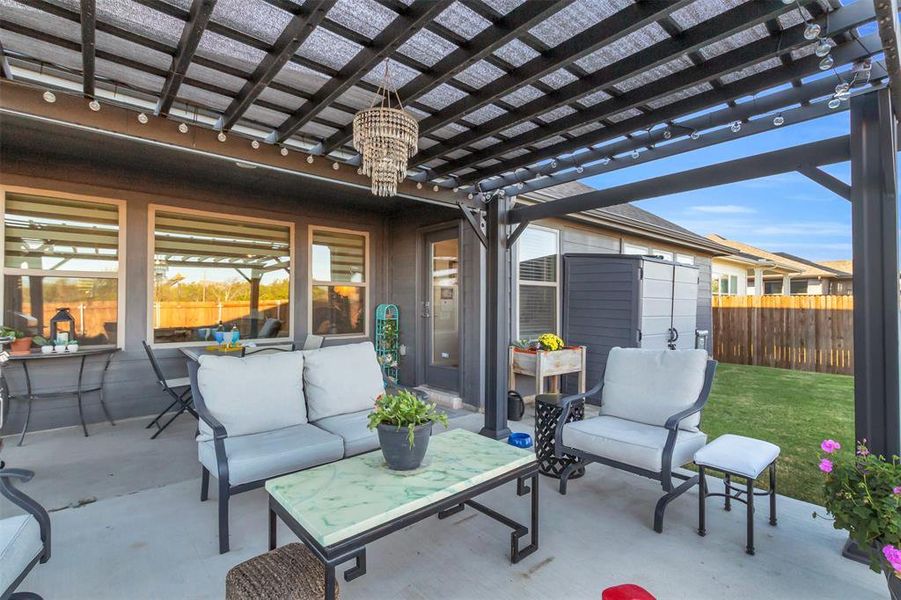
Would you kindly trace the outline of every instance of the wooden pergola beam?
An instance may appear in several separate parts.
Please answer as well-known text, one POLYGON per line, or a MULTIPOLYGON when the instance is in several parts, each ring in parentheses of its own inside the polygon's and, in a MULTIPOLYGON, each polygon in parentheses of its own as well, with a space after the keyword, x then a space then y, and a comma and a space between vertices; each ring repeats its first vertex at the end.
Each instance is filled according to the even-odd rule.
MULTIPOLYGON (((563 8, 573 0, 558 2, 526 2, 515 9, 481 32, 466 45, 459 48, 440 60, 432 67, 398 90, 398 95, 404 100, 412 99, 425 94, 484 58, 490 55, 497 49, 517 38, 555 12, 563 8)), ((353 134, 352 124, 348 124, 323 142, 317 152, 323 154, 328 154, 350 140, 353 134)))
MULTIPOLYGON (((704 62, 702 66, 682 70, 613 98, 601 102, 583 111, 562 117, 542 127, 536 128, 508 140, 448 162, 433 170, 433 177, 443 176, 495 157, 570 131, 587 123, 610 117, 653 101, 696 86, 772 58, 789 53, 793 50, 811 43, 804 35, 806 24, 802 23, 784 31, 780 36, 766 38, 719 55, 704 62)), ((823 35, 830 36, 852 29, 872 20, 875 15, 872 7, 864 1, 836 10, 822 23, 823 35)))
POLYGON ((409 8, 407 12, 396 17, 372 42, 371 46, 362 49, 332 78, 315 93, 311 99, 285 120, 279 128, 271 133, 267 139, 271 143, 282 143, 290 137, 312 119, 315 115, 328 106, 343 93, 358 82, 382 61, 388 59, 399 47, 451 4, 453 0, 416 0, 409 8))
POLYGON ((299 13, 291 19, 274 44, 272 49, 258 65, 251 76, 231 103, 217 123, 217 129, 230 130, 251 105, 256 101, 272 80, 325 18, 328 12, 338 0, 311 0, 301 6, 299 13))
POLYGON ((509 223, 531 222, 539 219, 562 216, 641 200, 760 178, 822 165, 850 160, 850 141, 848 135, 833 138, 707 166, 556 200, 514 209, 509 214, 509 223))
POLYGON ((184 26, 170 70, 162 89, 158 103, 155 111, 157 115, 167 115, 177 95, 178 90, 192 61, 198 45, 209 21, 217 0, 194 0, 190 11, 190 15, 184 26))
POLYGON ((83 93, 86 98, 93 98, 95 94, 95 57, 96 13, 95 0, 81 0, 80 4, 81 44, 83 84, 83 93))

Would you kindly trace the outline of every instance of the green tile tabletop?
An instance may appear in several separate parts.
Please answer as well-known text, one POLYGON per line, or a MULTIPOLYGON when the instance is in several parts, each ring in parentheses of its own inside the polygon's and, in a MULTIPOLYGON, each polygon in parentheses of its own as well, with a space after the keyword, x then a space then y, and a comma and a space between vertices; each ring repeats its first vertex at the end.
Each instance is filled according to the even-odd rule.
POLYGON ((266 490, 321 546, 326 547, 504 474, 535 461, 535 453, 461 429, 432 435, 425 459, 419 469, 404 472, 388 470, 381 452, 376 451, 266 481, 266 490))

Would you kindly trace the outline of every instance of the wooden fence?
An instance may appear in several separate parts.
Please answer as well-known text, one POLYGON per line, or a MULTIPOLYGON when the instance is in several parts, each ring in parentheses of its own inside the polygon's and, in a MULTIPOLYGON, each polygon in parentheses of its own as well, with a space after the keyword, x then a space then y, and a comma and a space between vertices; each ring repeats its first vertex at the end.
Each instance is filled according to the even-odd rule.
POLYGON ((806 296, 714 296, 712 300, 714 356, 717 360, 727 363, 758 365, 798 370, 846 374, 853 374, 853 296, 806 296))

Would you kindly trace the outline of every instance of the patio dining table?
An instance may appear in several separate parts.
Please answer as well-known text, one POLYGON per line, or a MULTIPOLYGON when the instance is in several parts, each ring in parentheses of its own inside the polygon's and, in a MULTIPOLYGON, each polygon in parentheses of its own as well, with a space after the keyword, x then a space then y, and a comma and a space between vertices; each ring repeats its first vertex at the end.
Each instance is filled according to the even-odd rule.
POLYGON ((23 399, 27 401, 27 411, 24 425, 17 445, 21 446, 28 429, 33 401, 38 400, 72 396, 76 397, 80 421, 86 438, 88 433, 84 417, 82 404, 83 394, 99 392, 101 408, 110 424, 115 425, 105 404, 103 396, 103 388, 107 371, 114 354, 121 349, 114 347, 98 347, 96 348, 84 348, 74 351, 43 353, 39 350, 32 350, 26 353, 9 353, 8 362, 4 368, 8 369, 10 365, 21 364, 25 382, 25 394, 10 395, 10 400, 23 399), (45 366, 67 360, 78 361, 77 379, 74 385, 64 384, 44 392, 34 393, 36 373, 32 373, 38 365, 45 366), (106 357, 102 362, 102 369, 96 384, 85 384, 85 366, 88 358, 93 356, 106 357))

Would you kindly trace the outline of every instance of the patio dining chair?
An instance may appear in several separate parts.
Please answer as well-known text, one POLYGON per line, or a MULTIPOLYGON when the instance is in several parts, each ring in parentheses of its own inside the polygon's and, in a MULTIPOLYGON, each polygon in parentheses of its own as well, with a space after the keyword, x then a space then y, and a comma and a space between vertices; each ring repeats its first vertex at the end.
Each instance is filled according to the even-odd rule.
POLYGON ((610 350, 602 382, 586 392, 558 400, 563 409, 555 430, 555 454, 559 457, 567 455, 582 459, 568 465, 560 475, 559 493, 566 494, 567 480, 577 468, 596 462, 659 481, 665 493, 658 501, 654 513, 654 531, 662 532, 664 512, 669 503, 698 483, 700 477, 673 471, 693 461, 694 453, 705 445, 707 437, 700 429, 700 414, 707 402, 717 363, 703 350, 655 350, 617 347, 610 350), (567 422, 576 407, 599 394, 602 400, 598 416, 582 420, 567 422), (677 487, 674 479, 683 480, 677 487))
MULTIPOLYGON (((0 462, 0 494, 25 512, 0 519, 0 600, 40 600, 41 597, 33 593, 15 591, 35 565, 46 563, 50 558, 51 548, 50 544, 51 528, 49 516, 45 509, 33 499, 16 488, 11 481, 15 479, 26 482, 33 478, 34 472, 21 469, 5 468, 0 462)), ((5 510, 0 510, 0 514, 10 514, 5 510)))
POLYGON ((151 347, 145 339, 142 343, 160 386, 167 395, 172 398, 172 402, 151 421, 145 428, 149 429, 156 425, 158 429, 150 439, 156 439, 177 417, 186 411, 197 419, 197 414, 192 405, 190 381, 188 377, 174 378, 167 379, 164 375, 161 367, 151 347), (161 419, 174 408, 178 408, 175 412, 164 424, 160 425, 161 419))

